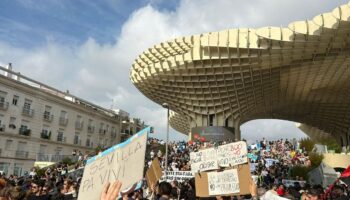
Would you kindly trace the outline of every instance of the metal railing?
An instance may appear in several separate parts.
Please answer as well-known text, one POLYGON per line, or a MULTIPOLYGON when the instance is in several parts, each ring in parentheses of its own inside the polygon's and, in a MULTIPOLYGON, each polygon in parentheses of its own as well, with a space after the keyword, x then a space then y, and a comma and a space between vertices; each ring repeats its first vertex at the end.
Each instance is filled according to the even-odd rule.
POLYGON ((20 128, 19 130, 19 134, 21 135, 30 136, 31 132, 31 130, 29 129, 20 128))
POLYGON ((79 157, 77 154, 76 156, 70 155, 64 155, 48 154, 37 154, 36 157, 36 161, 41 162, 62 162, 64 158, 65 159, 69 159, 73 162, 77 162, 79 158, 79 157))
POLYGON ((53 116, 54 115, 50 114, 50 112, 44 112, 43 115, 43 120, 47 121, 48 122, 52 122, 53 120, 53 116))
POLYGON ((83 122, 77 121, 75 123, 75 128, 79 130, 82 130, 83 128, 83 122))
POLYGON ((34 113, 34 110, 26 107, 23 107, 22 112, 22 114, 29 117, 33 117, 34 113))
POLYGON ((64 117, 60 117, 59 120, 59 125, 66 126, 68 122, 68 118, 64 117))
POLYGON ((41 134, 41 138, 44 139, 50 139, 51 137, 51 131, 42 131, 41 134))

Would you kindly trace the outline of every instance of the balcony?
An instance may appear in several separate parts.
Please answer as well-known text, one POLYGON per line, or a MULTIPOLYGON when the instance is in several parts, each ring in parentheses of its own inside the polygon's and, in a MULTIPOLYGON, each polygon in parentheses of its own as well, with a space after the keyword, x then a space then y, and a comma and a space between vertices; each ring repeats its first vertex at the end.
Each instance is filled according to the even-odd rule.
POLYGON ((50 140, 51 136, 51 131, 43 130, 41 133, 41 137, 42 139, 46 139, 50 140))
POLYGON ((46 112, 46 110, 43 114, 43 120, 48 122, 52 122, 53 120, 53 115, 49 113, 51 112, 46 112))
POLYGON ((30 136, 31 132, 31 130, 26 128, 20 128, 19 130, 19 134, 22 135, 26 136, 30 136))
POLYGON ((95 127, 90 125, 88 127, 88 133, 94 133, 95 127))
POLYGON ((2 110, 6 111, 7 110, 9 106, 9 102, 0 102, 0 110, 2 110))
POLYGON ((21 151, 17 150, 15 156, 18 158, 28 158, 29 152, 27 151, 21 151))
POLYGON ((75 128, 79 130, 82 130, 83 128, 83 122, 77 121, 75 123, 75 128))
POLYGON ((23 107, 22 111, 22 115, 29 117, 33 117, 34 113, 34 110, 27 107, 23 107))
POLYGON ((68 118, 64 117, 60 117, 59 120, 59 125, 64 126, 66 126, 68 123, 68 118))
POLYGON ((0 125, 0 132, 5 132, 5 130, 6 126, 4 125, 0 125))

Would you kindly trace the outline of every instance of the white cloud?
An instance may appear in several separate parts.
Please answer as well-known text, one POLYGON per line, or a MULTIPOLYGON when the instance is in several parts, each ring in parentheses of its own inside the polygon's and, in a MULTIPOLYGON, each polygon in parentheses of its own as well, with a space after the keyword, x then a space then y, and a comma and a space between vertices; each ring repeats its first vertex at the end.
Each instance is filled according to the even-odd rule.
MULTIPOLYGON (((266 25, 284 26, 295 20, 305 20, 323 12, 329 11, 336 6, 348 2, 344 0, 332 1, 309 0, 306 7, 304 0, 264 0, 248 1, 202 0, 198 1, 182 0, 175 11, 159 10, 149 5, 135 11, 123 25, 120 35, 116 36, 116 42, 107 44, 99 44, 93 37, 80 45, 74 44, 64 45, 57 42, 53 39, 48 41, 45 45, 31 49, 14 47, 0 40, 0 63, 13 62, 16 71, 60 89, 64 90, 68 89, 74 94, 109 108, 113 98, 116 107, 129 111, 133 116, 143 118, 149 125, 154 125, 161 138, 165 138, 166 126, 166 113, 164 109, 144 97, 129 81, 129 72, 133 61, 141 52, 155 44, 179 36, 238 27, 258 27, 266 25)), ((298 134, 296 130, 291 128, 291 123, 286 122, 261 120, 263 121, 248 123, 242 126, 243 136, 252 140, 258 135, 274 138, 285 137, 290 134, 298 134)), ((172 130, 172 138, 180 138, 172 130)))

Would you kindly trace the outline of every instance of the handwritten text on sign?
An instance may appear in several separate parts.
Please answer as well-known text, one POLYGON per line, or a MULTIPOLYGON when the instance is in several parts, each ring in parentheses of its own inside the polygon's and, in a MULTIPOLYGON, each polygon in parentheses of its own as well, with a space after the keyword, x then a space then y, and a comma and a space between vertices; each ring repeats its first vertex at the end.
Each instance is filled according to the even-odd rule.
POLYGON ((205 171, 209 170, 218 169, 218 166, 216 149, 212 148, 208 149, 201 150, 197 152, 192 152, 190 153, 191 169, 192 172, 205 171))
POLYGON ((193 173, 190 171, 167 171, 166 173, 162 173, 164 174, 162 178, 161 177, 161 181, 165 181, 169 182, 174 181, 182 182, 189 179, 194 178, 193 173))
POLYGON ((219 146, 217 152, 218 162, 219 166, 224 167, 233 166, 246 163, 248 162, 247 157, 247 146, 245 142, 239 141, 241 142, 237 142, 219 146))
POLYGON ((80 187, 78 199, 81 200, 99 199, 104 185, 109 182, 113 182, 119 179, 122 183, 122 191, 130 187, 137 182, 142 179, 143 175, 144 162, 147 137, 147 129, 144 130, 130 138, 125 142, 112 147, 104 152, 100 155, 94 157, 87 161, 80 187))
POLYGON ((226 194, 239 193, 240 191, 239 180, 238 176, 237 169, 229 169, 231 170, 226 170, 222 172, 209 172, 208 175, 208 185, 209 195, 222 195, 226 194))

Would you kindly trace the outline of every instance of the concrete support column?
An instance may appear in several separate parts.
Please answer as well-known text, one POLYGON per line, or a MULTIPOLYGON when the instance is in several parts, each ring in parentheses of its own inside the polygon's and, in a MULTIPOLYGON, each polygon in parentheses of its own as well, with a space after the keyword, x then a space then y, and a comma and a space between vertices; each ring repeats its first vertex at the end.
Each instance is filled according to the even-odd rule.
POLYGON ((235 141, 240 141, 241 139, 240 123, 240 119, 235 119, 234 123, 235 133, 234 132, 235 136, 235 141))

